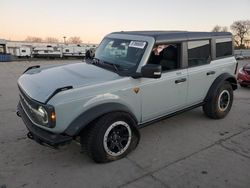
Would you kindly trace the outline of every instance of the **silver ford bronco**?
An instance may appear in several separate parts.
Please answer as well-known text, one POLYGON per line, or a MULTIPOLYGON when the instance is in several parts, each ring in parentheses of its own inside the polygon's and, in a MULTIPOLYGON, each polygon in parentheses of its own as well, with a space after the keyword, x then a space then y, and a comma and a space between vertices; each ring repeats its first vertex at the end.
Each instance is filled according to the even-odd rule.
POLYGON ((230 110, 233 102, 233 90, 238 89, 235 75, 237 68, 237 63, 234 57, 232 35, 227 32, 218 32, 214 33, 208 32, 160 31, 133 31, 131 32, 117 32, 109 34, 103 39, 92 58, 83 63, 52 66, 37 66, 29 67, 18 80, 18 85, 20 93, 20 101, 18 105, 17 115, 21 117, 28 130, 27 136, 40 144, 56 148, 62 145, 69 143, 73 140, 78 140, 91 158, 96 162, 107 162, 116 160, 125 156, 137 146, 140 136, 138 129, 144 126, 187 110, 202 106, 204 113, 209 117, 215 119, 224 118, 230 110))

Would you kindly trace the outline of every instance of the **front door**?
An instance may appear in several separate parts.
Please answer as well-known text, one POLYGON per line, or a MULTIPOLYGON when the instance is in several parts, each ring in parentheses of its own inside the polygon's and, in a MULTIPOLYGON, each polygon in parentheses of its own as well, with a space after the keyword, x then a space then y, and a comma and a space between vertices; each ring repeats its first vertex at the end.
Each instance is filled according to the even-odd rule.
POLYGON ((143 79, 142 81, 143 83, 141 87, 142 97, 142 122, 146 122, 177 111, 184 107, 186 105, 186 101, 188 81, 187 70, 183 69, 184 70, 179 70, 168 72, 163 73, 161 78, 157 79, 143 79))
POLYGON ((157 45, 153 48, 152 53, 149 59, 148 63, 155 64, 160 64, 162 67, 162 74, 161 78, 157 79, 152 79, 144 78, 141 80, 142 110, 142 122, 146 122, 160 117, 174 112, 183 108, 186 104, 188 81, 187 69, 182 69, 182 65, 181 54, 183 50, 181 43, 168 43, 157 45))

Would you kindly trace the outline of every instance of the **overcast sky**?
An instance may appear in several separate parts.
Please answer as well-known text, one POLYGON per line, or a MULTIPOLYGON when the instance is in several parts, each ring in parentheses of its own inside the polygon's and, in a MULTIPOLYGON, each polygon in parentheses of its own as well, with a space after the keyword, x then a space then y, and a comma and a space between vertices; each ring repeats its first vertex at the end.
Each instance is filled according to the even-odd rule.
POLYGON ((115 31, 130 30, 176 30, 209 31, 217 24, 224 26, 230 26, 236 20, 243 20, 250 19, 250 0, 165 0, 128 0, 124 1, 114 0, 0 0, 0 38, 15 40, 24 40, 27 36, 48 37, 55 37, 62 41, 64 36, 68 37, 73 36, 78 36, 82 38, 83 42, 91 42, 98 43, 105 34, 115 31))

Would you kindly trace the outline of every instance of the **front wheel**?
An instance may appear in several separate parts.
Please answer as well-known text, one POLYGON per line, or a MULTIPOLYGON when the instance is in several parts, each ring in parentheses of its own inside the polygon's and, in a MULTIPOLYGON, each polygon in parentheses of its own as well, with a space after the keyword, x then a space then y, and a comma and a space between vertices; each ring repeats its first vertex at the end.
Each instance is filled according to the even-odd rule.
POLYGON ((206 115, 211 118, 215 119, 219 119, 223 118, 227 115, 231 108, 233 100, 233 90, 231 84, 228 82, 224 82, 222 85, 218 86, 212 94, 213 95, 209 96, 208 100, 204 106, 203 104, 203 110, 206 115))
POLYGON ((136 128, 136 123, 130 115, 126 113, 120 112, 113 113, 107 114, 101 117, 96 121, 91 124, 87 132, 81 135, 81 142, 87 153, 94 161, 100 163, 112 161, 117 160, 125 156, 136 147, 139 141, 140 136, 138 131, 136 128))

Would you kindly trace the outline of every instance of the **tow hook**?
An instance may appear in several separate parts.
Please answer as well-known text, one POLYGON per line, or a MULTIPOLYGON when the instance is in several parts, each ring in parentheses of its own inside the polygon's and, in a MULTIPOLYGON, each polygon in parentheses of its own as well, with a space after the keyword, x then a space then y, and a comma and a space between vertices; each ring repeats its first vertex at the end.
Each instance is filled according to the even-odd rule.
POLYGON ((20 111, 18 110, 17 109, 16 114, 18 117, 21 117, 20 111))
POLYGON ((28 132, 27 135, 28 138, 33 140, 34 138, 31 132, 28 132))

